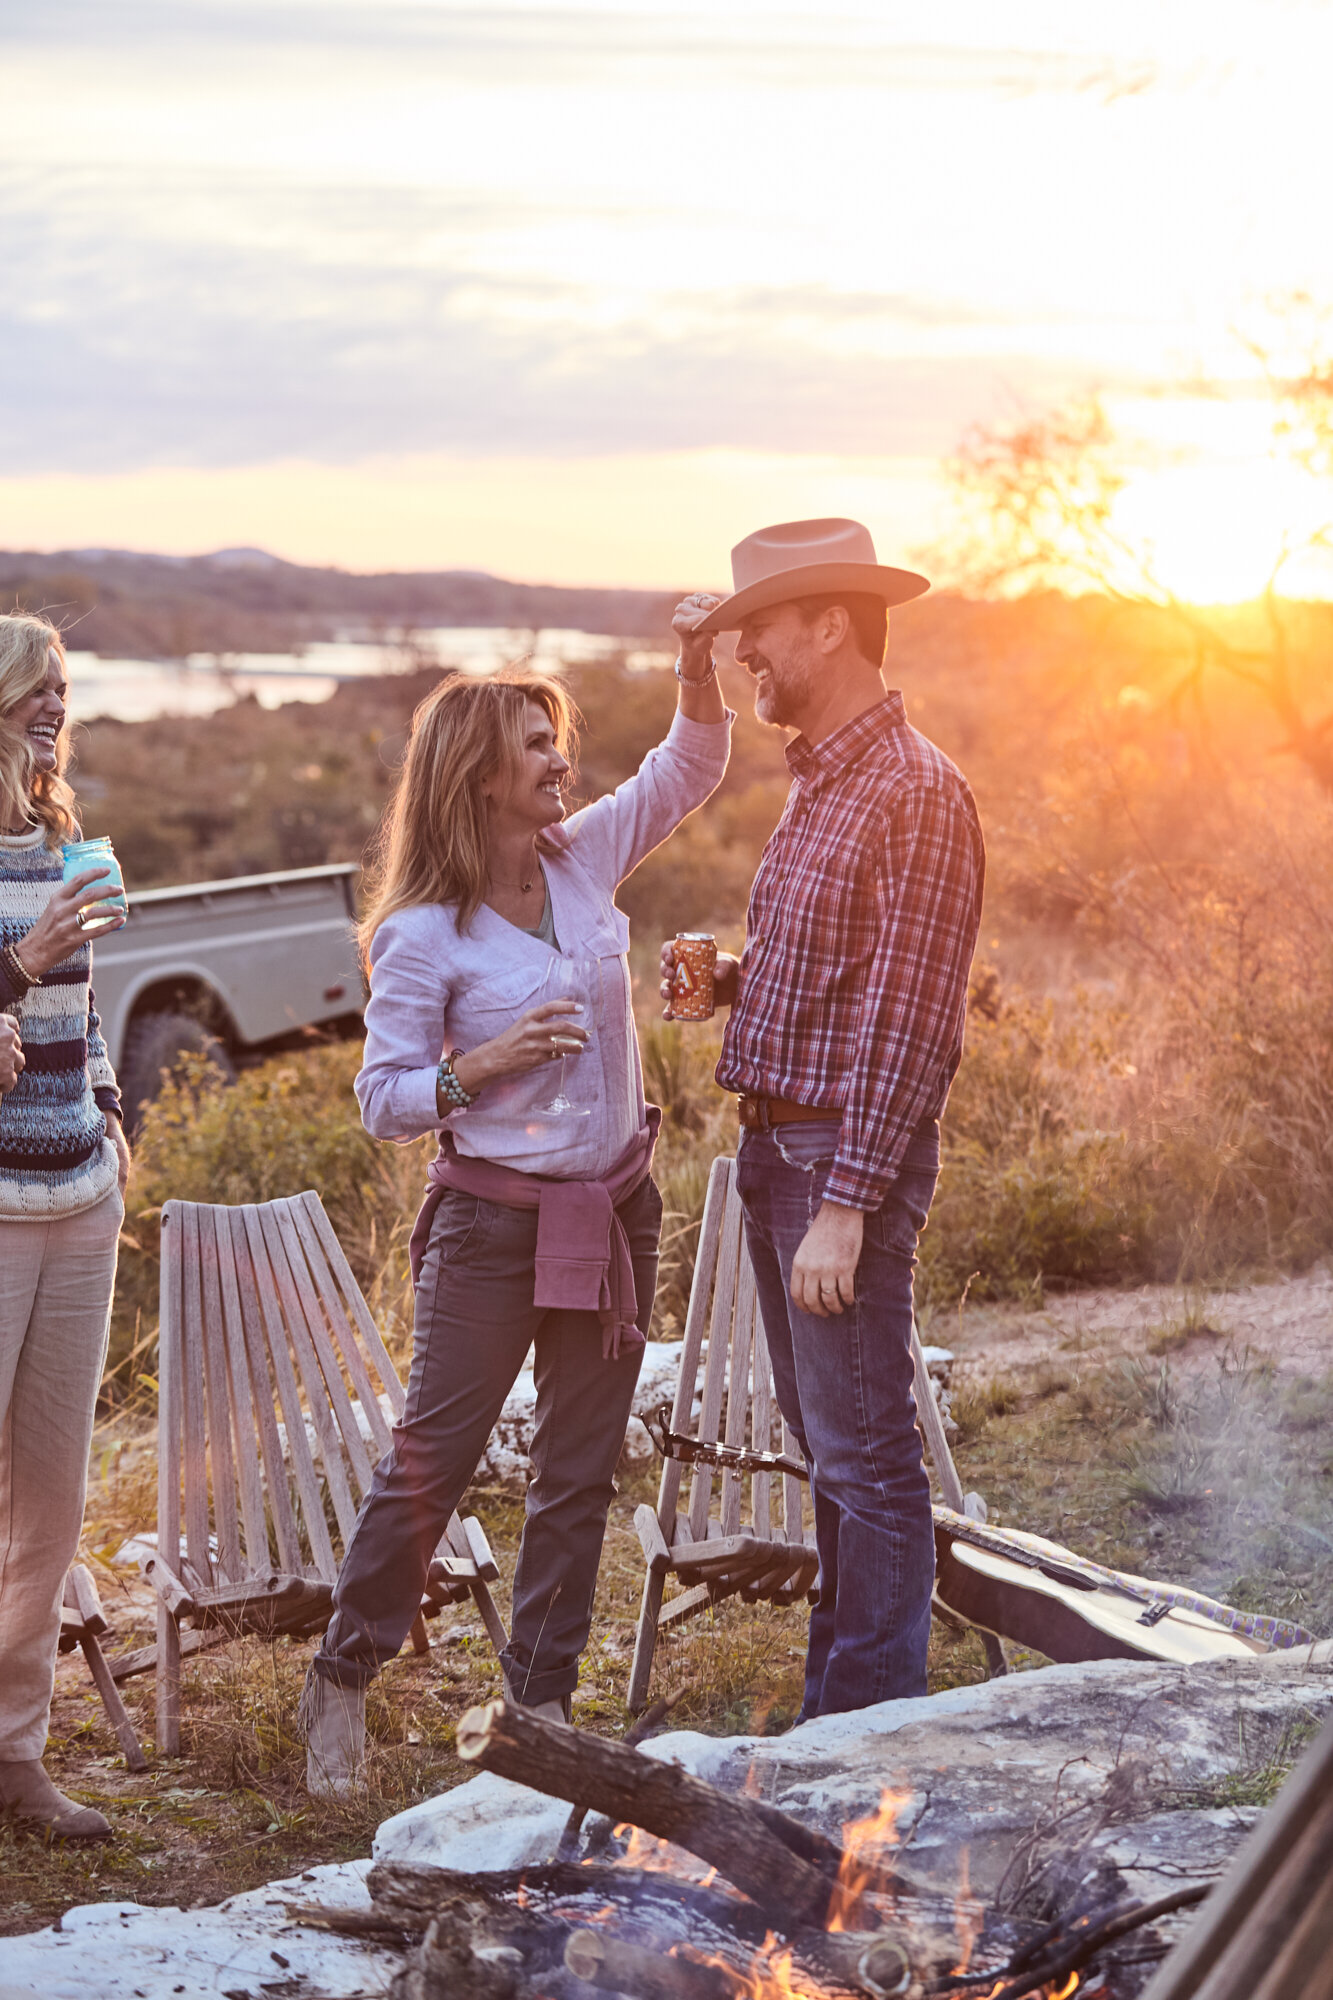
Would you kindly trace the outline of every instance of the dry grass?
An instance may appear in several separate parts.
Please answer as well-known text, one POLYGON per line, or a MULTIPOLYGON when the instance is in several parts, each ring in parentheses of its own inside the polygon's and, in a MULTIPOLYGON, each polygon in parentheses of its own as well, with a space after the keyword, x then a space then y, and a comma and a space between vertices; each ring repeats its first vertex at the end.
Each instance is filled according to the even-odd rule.
MULTIPOLYGON (((1333 1631, 1333 1379, 1281 1378, 1231 1351, 1212 1372, 1178 1377, 1158 1358, 1030 1371, 965 1394, 959 1460, 965 1483, 986 1493, 995 1519, 1043 1532, 1101 1561, 1201 1587, 1234 1602, 1333 1631)), ((383 1818, 468 1776, 453 1753, 453 1727, 465 1709, 500 1692, 499 1670, 476 1617, 462 1607, 435 1620, 429 1656, 402 1655, 385 1673, 370 1699, 370 1791, 356 1802, 329 1804, 306 1797, 294 1714, 312 1643, 238 1641, 185 1666, 183 1756, 130 1777, 77 1655, 61 1662, 49 1763, 74 1795, 108 1806, 117 1836, 100 1849, 64 1851, 0 1830, 9 1894, 1 1924, 29 1930, 76 1902, 114 1898, 185 1905, 207 1902, 321 1862, 365 1854, 383 1818)), ((672 1724, 720 1734, 782 1731, 799 1707, 807 1611, 731 1602, 665 1636, 658 1651, 653 1692, 685 1690, 672 1724)), ((632 1509, 656 1490, 648 1472, 623 1471, 609 1526, 593 1631, 574 1708, 579 1725, 618 1736, 630 1720, 623 1704, 643 1572, 632 1509)), ((153 1517, 152 1433, 120 1415, 98 1437, 85 1550, 95 1560, 153 1517)), ((498 1552, 502 1614, 521 1527, 521 1495, 481 1488, 468 1497, 498 1552)), ((980 1642, 934 1628, 929 1679, 933 1691, 983 1678, 980 1642)), ((146 1592, 103 1567, 99 1571, 119 1647, 151 1637, 146 1592)), ((140 1678, 125 1691, 143 1738, 152 1738, 153 1682, 140 1678)), ((1015 1654, 1015 1666, 1036 1666, 1040 1656, 1015 1654)))
MULTIPOLYGON (((432 1622, 432 1651, 419 1658, 406 1650, 374 1686, 369 1705, 369 1791, 350 1803, 312 1800, 303 1789, 304 1752, 296 1734, 296 1707, 314 1642, 239 1640, 184 1665, 182 1756, 130 1775, 78 1654, 60 1661, 47 1766, 70 1794, 108 1810, 116 1837, 95 1849, 60 1849, 0 1825, 0 1859, 8 1884, 0 1931, 35 1929, 75 1903, 112 1899, 185 1906, 204 1904, 316 1864, 365 1854, 382 1819, 471 1775, 454 1756, 453 1729, 465 1709, 502 1691, 498 1665, 471 1607, 458 1607, 432 1622)), ((671 1724, 721 1734, 780 1731, 793 1720, 801 1698, 806 1608, 746 1607, 735 1600, 665 1636, 658 1649, 653 1692, 684 1690, 671 1724)), ((630 1719, 623 1703, 644 1570, 632 1510, 656 1491, 648 1474, 637 1470, 622 1478, 610 1519, 593 1629, 574 1705, 579 1726, 620 1736, 630 1719)), ((124 1416, 104 1435, 90 1498, 85 1554, 96 1562, 130 1532, 152 1524, 155 1471, 149 1432, 130 1433, 124 1416)), ((468 1496, 494 1545, 504 1578, 496 1594, 504 1617, 522 1517, 520 1495, 484 1488, 468 1496)), ((152 1614, 146 1590, 96 1563, 117 1650, 150 1640, 152 1614)), ((932 1639, 931 1685, 951 1686, 985 1677, 980 1644, 937 1629, 932 1639)), ((122 1690, 146 1748, 153 1733, 153 1682, 144 1676, 122 1690)))

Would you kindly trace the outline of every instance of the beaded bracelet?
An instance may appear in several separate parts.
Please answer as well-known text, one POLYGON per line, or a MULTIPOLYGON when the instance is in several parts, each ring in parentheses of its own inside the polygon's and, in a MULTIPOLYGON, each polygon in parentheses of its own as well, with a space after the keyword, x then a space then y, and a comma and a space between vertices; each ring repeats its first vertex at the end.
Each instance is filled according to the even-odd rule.
POLYGON ((0 959, 4 964, 12 981, 26 990, 39 986, 43 983, 40 978, 31 974, 24 965, 15 946, 7 943, 0 951, 0 959))
POLYGON ((683 686, 702 689, 708 686, 717 676, 717 662, 710 657, 709 670, 704 676, 698 677, 687 676, 682 670, 682 661, 678 655, 674 668, 675 676, 683 686))
POLYGON ((454 1062, 466 1052, 455 1048, 446 1058, 442 1059, 437 1069, 437 1094, 450 1109, 465 1109, 475 1102, 475 1094, 469 1094, 454 1073, 454 1062))

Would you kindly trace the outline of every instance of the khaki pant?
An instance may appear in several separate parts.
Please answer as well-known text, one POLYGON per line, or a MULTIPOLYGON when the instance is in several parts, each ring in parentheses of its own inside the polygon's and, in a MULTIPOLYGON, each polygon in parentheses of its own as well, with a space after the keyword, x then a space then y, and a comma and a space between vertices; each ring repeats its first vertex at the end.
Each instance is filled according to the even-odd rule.
POLYGON ((91 1208, 65 1218, 0 1222, 0 1762, 40 1759, 46 1746, 65 1575, 76 1554, 81 1529, 95 1404, 105 1358, 123 1200, 115 1188, 91 1208))

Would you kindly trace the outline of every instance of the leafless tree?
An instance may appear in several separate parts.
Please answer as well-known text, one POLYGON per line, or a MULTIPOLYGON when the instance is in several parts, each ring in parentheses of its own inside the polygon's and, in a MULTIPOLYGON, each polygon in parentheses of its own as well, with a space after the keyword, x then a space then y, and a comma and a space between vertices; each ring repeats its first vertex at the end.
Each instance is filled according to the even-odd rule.
POLYGON ((1279 586, 1295 558, 1333 549, 1333 350, 1325 324, 1305 299, 1286 302, 1278 338, 1245 342, 1264 372, 1272 402, 1274 448, 1327 488, 1329 517, 1321 526, 1285 538, 1259 597, 1262 619, 1251 634, 1182 598, 1159 574, 1150 549, 1135 541, 1118 524, 1116 502, 1140 465, 1130 442, 1117 435, 1100 400, 1095 398, 1008 426, 974 430, 965 437, 949 469, 960 513, 960 532, 947 553, 954 573, 965 586, 981 590, 1089 588, 1160 617, 1178 637, 1183 657, 1181 676, 1167 700, 1201 696, 1206 675, 1216 670, 1249 687, 1279 720, 1285 733, 1278 749, 1298 759, 1326 792, 1333 793, 1333 706, 1325 695, 1299 686, 1292 664, 1292 608, 1279 586))

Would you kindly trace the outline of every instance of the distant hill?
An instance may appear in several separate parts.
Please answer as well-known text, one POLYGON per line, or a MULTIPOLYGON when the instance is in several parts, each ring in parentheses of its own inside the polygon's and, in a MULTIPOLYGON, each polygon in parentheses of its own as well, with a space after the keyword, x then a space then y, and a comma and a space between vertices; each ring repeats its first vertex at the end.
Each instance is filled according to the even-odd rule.
POLYGON ((470 570, 361 574, 291 564, 258 549, 236 548, 197 557, 172 557, 92 548, 54 553, 0 552, 0 608, 42 611, 67 631, 71 645, 107 656, 178 658, 194 652, 277 651, 340 635, 378 638, 389 628, 485 625, 524 629, 571 628, 632 640, 659 640, 667 633, 677 594, 521 584, 470 570))

